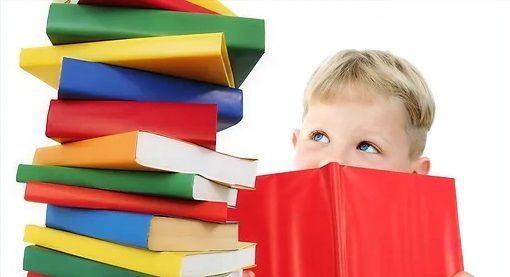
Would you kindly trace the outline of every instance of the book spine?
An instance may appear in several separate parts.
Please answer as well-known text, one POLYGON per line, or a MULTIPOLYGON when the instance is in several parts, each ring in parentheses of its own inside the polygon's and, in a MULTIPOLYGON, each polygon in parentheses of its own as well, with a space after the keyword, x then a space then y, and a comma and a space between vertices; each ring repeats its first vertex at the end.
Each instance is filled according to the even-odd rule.
POLYGON ((183 260, 185 254, 177 252, 155 252, 113 243, 71 233, 54 229, 31 225, 26 225, 24 236, 24 241, 55 250, 88 259, 119 267, 157 276, 180 276, 180 272, 183 260))
POLYGON ((332 216, 331 220, 332 224, 333 238, 335 240, 333 243, 333 252, 336 257, 333 259, 335 268, 335 276, 344 277, 348 277, 349 267, 346 257, 347 253, 346 246, 346 231, 345 224, 346 220, 345 209, 343 198, 343 192, 342 167, 336 166, 327 166, 326 177, 328 180, 330 190, 331 212, 332 216))
POLYGON ((223 33, 197 34, 125 39, 71 44, 54 46, 27 48, 23 48, 20 53, 20 67, 55 88, 58 88, 62 59, 66 56, 72 56, 76 58, 98 62, 106 62, 116 65, 163 74, 234 87, 234 78, 232 71, 223 33))
POLYGON ((105 210, 97 210, 69 208, 48 205, 46 213, 46 226, 52 228, 109 241, 133 246, 148 249, 148 236, 151 222, 153 215, 105 210))
POLYGON ((155 102, 113 101, 87 101, 51 100, 48 113, 46 128, 46 136, 62 143, 82 140, 138 130, 142 130, 190 142, 214 150, 216 142, 216 105, 206 104, 165 103, 155 102))
POLYGON ((227 212, 227 207, 226 203, 201 201, 194 201, 155 197, 93 189, 38 182, 30 182, 26 183, 25 198, 26 201, 36 202, 68 207, 72 207, 92 209, 112 210, 169 216, 195 219, 212 222, 226 222, 227 212))
POLYGON ((127 276, 132 277, 146 277, 153 276, 147 274, 109 265, 80 257, 63 253, 46 248, 37 246, 27 246, 24 251, 23 266, 23 270, 30 271, 31 274, 26 276, 38 277, 43 276, 66 276, 81 277, 98 276, 119 277, 123 277, 127 276))
POLYGON ((193 185, 194 175, 182 173, 154 172, 118 170, 79 168, 75 167, 43 166, 19 164, 15 181, 24 183, 29 182, 41 182, 61 184, 72 186, 76 186, 123 192, 144 194, 148 195, 172 197, 193 200, 193 185))

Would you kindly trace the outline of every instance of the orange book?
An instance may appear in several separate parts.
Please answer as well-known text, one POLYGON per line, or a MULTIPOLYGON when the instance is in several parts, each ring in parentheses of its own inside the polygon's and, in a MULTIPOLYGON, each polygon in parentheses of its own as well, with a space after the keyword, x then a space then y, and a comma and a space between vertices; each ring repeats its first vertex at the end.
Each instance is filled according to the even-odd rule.
POLYGON ((256 160, 236 157, 214 151, 207 148, 164 136, 142 131, 134 131, 68 143, 61 145, 37 148, 32 164, 39 165, 48 165, 93 168, 151 171, 166 171, 196 174, 216 182, 234 187, 254 187, 256 171, 256 160))

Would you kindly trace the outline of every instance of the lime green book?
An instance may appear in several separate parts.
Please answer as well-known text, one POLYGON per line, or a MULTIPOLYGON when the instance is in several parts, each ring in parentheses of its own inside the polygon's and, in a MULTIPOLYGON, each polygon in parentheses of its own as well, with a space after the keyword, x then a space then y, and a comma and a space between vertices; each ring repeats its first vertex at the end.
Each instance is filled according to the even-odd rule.
POLYGON ((240 86, 256 64, 265 51, 265 27, 264 20, 259 19, 196 13, 177 12, 164 10, 110 7, 86 5, 68 5, 55 3, 50 6, 46 31, 53 45, 86 42, 158 36, 212 33, 224 33, 229 57, 233 71, 236 88, 240 86))
POLYGON ((108 190, 149 195, 171 197, 194 200, 198 200, 220 202, 226 203, 230 206, 236 206, 237 190, 214 182, 195 174, 167 172, 139 171, 83 168, 54 166, 32 165, 20 164, 17 171, 16 180, 23 183, 30 182, 44 182, 108 190))

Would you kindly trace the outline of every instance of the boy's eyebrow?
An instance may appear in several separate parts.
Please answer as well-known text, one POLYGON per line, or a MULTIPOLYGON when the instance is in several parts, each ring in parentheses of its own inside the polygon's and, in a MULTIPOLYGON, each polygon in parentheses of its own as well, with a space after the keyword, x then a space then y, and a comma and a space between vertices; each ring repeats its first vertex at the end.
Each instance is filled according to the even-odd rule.
POLYGON ((386 144, 391 145, 392 145, 391 140, 388 139, 378 131, 366 129, 361 130, 368 135, 368 136, 377 138, 385 142, 386 144))

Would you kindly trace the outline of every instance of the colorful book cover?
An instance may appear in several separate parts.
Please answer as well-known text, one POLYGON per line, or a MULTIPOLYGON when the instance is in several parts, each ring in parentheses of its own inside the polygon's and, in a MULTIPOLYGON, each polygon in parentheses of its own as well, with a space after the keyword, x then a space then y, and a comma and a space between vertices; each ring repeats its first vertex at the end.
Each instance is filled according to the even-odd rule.
POLYGON ((211 222, 226 222, 227 212, 227 204, 219 202, 195 201, 158 197, 147 196, 136 194, 123 193, 103 190, 38 182, 27 182, 25 192, 25 201, 42 203, 60 206, 104 210, 110 210, 132 212, 195 219, 211 222))
POLYGON ((213 181, 234 187, 239 186, 253 188, 255 183, 256 167, 256 160, 237 157, 218 152, 199 146, 148 132, 138 131, 107 136, 52 146, 37 148, 33 161, 33 165, 47 165, 94 168, 151 171, 165 171, 198 174, 213 181))
POLYGON ((253 266, 255 262, 255 244, 239 242, 238 250, 232 251, 183 252, 162 252, 150 251, 109 242, 58 230, 28 224, 25 229, 24 241, 55 250, 88 259, 152 275, 173 277, 182 276, 206 276, 226 273, 253 266))
POLYGON ((238 223, 214 223, 191 219, 158 216, 138 213, 117 211, 73 208, 48 205, 46 213, 46 226, 52 228, 70 232, 112 242, 128 245, 154 251, 191 251, 236 250, 238 243, 238 223))
POLYGON ((20 164, 17 169, 16 182, 43 182, 115 191, 148 195, 204 201, 221 202, 227 203, 230 206, 236 206, 237 190, 216 183, 195 174, 191 174, 172 172, 155 172, 120 170, 96 169, 72 167, 32 165, 20 164))
POLYGON ((234 81, 223 33, 210 33, 206 34, 196 34, 127 39, 71 44, 30 48, 22 48, 20 55, 20 67, 54 88, 58 88, 62 60, 65 56, 96 62, 100 62, 174 76, 234 87, 234 81))
POLYGON ((217 112, 216 105, 208 104, 196 104, 153 102, 115 101, 91 101, 69 100, 51 100, 47 117, 46 136, 62 143, 82 140, 132 131, 143 130, 193 143, 214 150, 216 145, 216 116, 217 112))
POLYGON ((239 87, 255 66, 265 51, 265 22, 260 19, 204 14, 176 12, 161 10, 135 9, 128 9, 116 7, 105 7, 82 5, 51 4, 48 16, 46 32, 51 41, 54 45, 63 44, 147 37, 177 35, 203 34, 210 33, 224 33, 226 46, 235 82, 235 87, 239 87))
POLYGON ((237 209, 229 210, 229 219, 240 222, 240 240, 257 242, 257 267, 253 269, 256 276, 317 276, 362 277, 380 276, 405 277, 452 276, 463 269, 463 264, 458 222, 454 179, 358 168, 331 163, 322 168, 261 176, 257 178, 256 191, 240 191, 237 209))
POLYGON ((236 124, 243 118, 243 92, 238 89, 202 82, 122 67, 101 63, 90 62, 69 58, 63 59, 57 98, 65 100, 128 100, 148 102, 170 102, 212 104, 217 104, 217 131, 223 130, 236 124))

